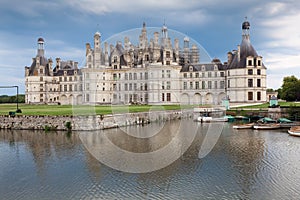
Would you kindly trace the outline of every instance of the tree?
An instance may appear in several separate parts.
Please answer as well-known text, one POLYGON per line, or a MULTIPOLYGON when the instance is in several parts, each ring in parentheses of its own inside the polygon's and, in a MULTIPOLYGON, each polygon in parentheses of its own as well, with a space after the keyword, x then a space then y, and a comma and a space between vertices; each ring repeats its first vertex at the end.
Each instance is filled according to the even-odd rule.
POLYGON ((280 98, 289 101, 295 101, 300 100, 300 80, 294 76, 287 76, 289 77, 284 77, 282 86, 279 94, 280 98))

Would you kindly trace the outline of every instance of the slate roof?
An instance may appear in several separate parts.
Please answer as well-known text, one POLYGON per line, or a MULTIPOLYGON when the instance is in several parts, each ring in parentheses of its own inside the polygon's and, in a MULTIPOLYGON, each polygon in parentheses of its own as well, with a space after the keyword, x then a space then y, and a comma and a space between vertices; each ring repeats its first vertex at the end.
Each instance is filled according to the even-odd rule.
MULTIPOLYGON (((40 59, 40 64, 41 66, 45 66, 45 73, 46 75, 50 75, 48 64, 48 60, 44 57, 42 56, 40 57, 36 57, 40 59)), ((33 76, 34 74, 35 69, 36 71, 36 58, 34 58, 30 68, 29 71, 29 76, 33 76)))

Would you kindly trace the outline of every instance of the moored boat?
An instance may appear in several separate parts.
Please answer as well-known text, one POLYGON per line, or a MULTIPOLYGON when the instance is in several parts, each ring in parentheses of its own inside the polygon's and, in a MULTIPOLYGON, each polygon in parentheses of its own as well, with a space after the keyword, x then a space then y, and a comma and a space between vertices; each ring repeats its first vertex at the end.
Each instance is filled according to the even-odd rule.
POLYGON ((200 122, 226 122, 228 121, 228 117, 225 117, 225 114, 226 110, 222 107, 218 108, 213 107, 209 108, 194 108, 194 120, 200 122))
POLYGON ((267 123, 263 124, 256 124, 252 127, 255 129, 260 130, 266 130, 277 129, 281 128, 280 124, 276 123, 267 123))
POLYGON ((300 126, 295 126, 291 127, 288 131, 289 135, 296 136, 300 136, 300 126))
POLYGON ((222 117, 211 117, 201 116, 197 118, 197 121, 202 122, 227 122, 228 120, 228 118, 222 117))
POLYGON ((241 124, 233 125, 233 128, 236 129, 249 129, 253 128, 254 123, 249 123, 245 124, 241 124))

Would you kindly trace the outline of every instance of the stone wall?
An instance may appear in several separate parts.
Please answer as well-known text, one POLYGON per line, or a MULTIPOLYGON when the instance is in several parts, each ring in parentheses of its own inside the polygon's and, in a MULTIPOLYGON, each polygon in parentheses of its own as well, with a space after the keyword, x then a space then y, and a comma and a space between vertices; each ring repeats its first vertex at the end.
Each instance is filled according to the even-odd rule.
POLYGON ((30 116, 18 115, 14 116, 4 115, 0 116, 0 129, 20 129, 43 130, 68 130, 67 124, 70 123, 70 130, 96 130, 112 128, 123 126, 135 125, 140 124, 145 124, 153 122, 172 120, 177 120, 183 118, 192 118, 193 113, 192 110, 185 110, 183 111, 160 111, 137 113, 131 113, 108 115, 78 116, 30 116))

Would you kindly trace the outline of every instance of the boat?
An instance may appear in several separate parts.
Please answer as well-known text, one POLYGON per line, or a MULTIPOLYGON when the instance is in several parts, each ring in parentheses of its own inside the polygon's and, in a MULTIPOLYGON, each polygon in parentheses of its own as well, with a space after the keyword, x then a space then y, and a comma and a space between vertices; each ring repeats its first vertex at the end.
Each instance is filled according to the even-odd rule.
POLYGON ((278 123, 257 123, 259 124, 255 124, 253 127, 254 129, 261 130, 266 130, 277 129, 281 128, 280 124, 278 123))
POLYGON ((233 125, 233 128, 236 129, 252 129, 254 124, 255 123, 249 123, 245 124, 239 124, 233 125))
POLYGON ((236 121, 246 122, 250 122, 250 118, 245 116, 236 116, 234 117, 236 121))
POLYGON ((230 115, 226 115, 223 117, 228 119, 226 120, 229 122, 234 122, 235 120, 236 119, 232 116, 230 115))
POLYGON ((296 136, 300 136, 300 126, 295 126, 291 127, 288 131, 289 135, 296 136))
POLYGON ((264 117, 257 121, 257 122, 253 127, 254 129, 261 130, 266 130, 277 129, 281 128, 281 127, 280 123, 277 123, 277 121, 267 117, 264 117))
POLYGON ((194 120, 202 123, 203 122, 227 122, 229 117, 226 117, 225 114, 226 110, 225 109, 221 107, 222 108, 214 107, 204 107, 200 108, 194 108, 194 120))
POLYGON ((213 117, 205 116, 201 116, 197 118, 197 121, 202 122, 227 122, 228 120, 228 118, 222 117, 213 117))

